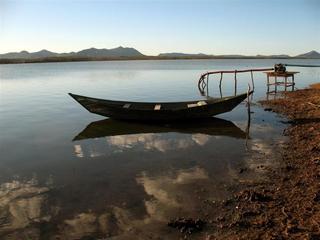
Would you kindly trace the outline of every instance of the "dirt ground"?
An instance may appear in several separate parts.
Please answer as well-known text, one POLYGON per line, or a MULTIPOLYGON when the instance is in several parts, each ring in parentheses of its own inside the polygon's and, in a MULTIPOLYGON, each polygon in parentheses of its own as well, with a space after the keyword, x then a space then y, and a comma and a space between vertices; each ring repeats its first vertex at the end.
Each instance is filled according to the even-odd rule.
POLYGON ((320 84, 314 84, 310 88, 291 92, 287 92, 283 94, 283 98, 279 99, 260 102, 266 111, 273 111, 283 115, 289 120, 288 128, 283 132, 289 139, 282 151, 284 167, 278 170, 271 170, 269 173, 270 181, 256 185, 248 186, 245 190, 235 194, 233 198, 221 204, 223 214, 214 221, 211 226, 215 226, 218 234, 209 235, 206 239, 312 239, 320 239, 320 84))

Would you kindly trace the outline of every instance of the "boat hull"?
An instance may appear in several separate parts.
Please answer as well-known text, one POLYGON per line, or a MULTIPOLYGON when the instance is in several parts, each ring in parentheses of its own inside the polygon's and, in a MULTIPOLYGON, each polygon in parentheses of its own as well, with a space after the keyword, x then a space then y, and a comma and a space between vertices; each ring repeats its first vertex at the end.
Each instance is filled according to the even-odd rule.
POLYGON ((242 102, 247 97, 247 93, 242 94, 235 96, 227 97, 219 99, 214 99, 194 101, 184 102, 162 102, 164 103, 156 102, 151 103, 116 101, 93 98, 69 93, 69 95, 90 112, 107 117, 120 120, 149 121, 171 121, 193 119, 206 118, 230 111, 242 102))

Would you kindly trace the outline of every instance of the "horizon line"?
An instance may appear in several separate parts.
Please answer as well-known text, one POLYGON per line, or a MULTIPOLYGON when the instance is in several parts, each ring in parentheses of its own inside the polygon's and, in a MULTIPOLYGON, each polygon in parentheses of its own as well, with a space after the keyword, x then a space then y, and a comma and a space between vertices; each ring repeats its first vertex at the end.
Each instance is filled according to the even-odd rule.
MULTIPOLYGON (((12 53, 23 53, 21 52, 34 53, 44 51, 46 51, 59 54, 70 53, 76 53, 80 51, 91 49, 95 49, 100 50, 105 49, 107 50, 121 48, 129 48, 137 50, 139 52, 145 56, 157 56, 161 54, 175 54, 173 53, 180 54, 199 55, 218 56, 238 55, 241 56, 267 56, 280 55, 295 56, 297 55, 293 55, 284 53, 269 54, 265 54, 257 53, 253 55, 242 54, 238 53, 232 53, 216 54, 199 52, 195 53, 185 52, 176 51, 166 52, 161 52, 154 55, 150 55, 142 53, 141 51, 133 47, 124 47, 121 45, 117 46, 119 47, 107 48, 100 48, 92 47, 84 48, 80 50, 76 51, 71 51, 57 52, 49 50, 45 48, 35 51, 26 50, 14 51, 4 52, 0 53, 0 55, 12 53)), ((320 53, 318 50, 313 49, 308 51, 297 54, 298 55, 299 55, 311 52, 315 52, 320 53)))

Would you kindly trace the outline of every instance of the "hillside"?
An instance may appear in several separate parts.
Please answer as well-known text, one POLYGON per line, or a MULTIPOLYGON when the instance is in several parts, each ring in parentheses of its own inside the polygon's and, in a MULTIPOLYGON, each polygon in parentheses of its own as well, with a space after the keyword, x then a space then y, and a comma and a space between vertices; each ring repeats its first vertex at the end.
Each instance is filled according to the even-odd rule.
POLYGON ((234 54, 224 55, 212 55, 200 53, 195 54, 178 52, 162 53, 156 56, 148 56, 143 54, 134 48, 125 47, 119 47, 111 49, 102 48, 104 49, 91 48, 82 50, 77 52, 59 53, 52 52, 44 49, 36 52, 29 52, 25 51, 0 54, 0 64, 16 63, 49 62, 59 62, 82 61, 96 61, 119 60, 145 60, 168 59, 288 59, 292 58, 315 59, 320 59, 320 54, 315 50, 295 56, 290 56, 285 54, 275 55, 259 55, 251 56, 234 54))
POLYGON ((134 48, 126 48, 119 46, 121 47, 110 49, 103 49, 91 48, 82 50, 78 52, 62 53, 57 53, 46 50, 45 49, 37 52, 26 52, 28 51, 15 52, 0 54, 0 59, 30 59, 41 58, 64 57, 86 57, 97 58, 106 57, 104 58, 111 57, 138 57, 145 56, 134 48))
POLYGON ((301 58, 316 59, 320 59, 320 53, 316 51, 313 50, 313 51, 308 52, 303 54, 297 55, 296 58, 301 58))

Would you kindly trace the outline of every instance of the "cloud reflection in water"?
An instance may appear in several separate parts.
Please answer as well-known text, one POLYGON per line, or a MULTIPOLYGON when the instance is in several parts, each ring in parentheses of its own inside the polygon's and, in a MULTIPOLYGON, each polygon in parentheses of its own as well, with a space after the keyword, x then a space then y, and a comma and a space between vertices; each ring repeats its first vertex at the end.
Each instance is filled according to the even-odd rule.
POLYGON ((106 138, 107 143, 113 146, 120 148, 132 148, 140 144, 145 150, 156 150, 161 152, 165 152, 170 150, 179 149, 184 149, 190 147, 194 145, 203 145, 209 140, 209 136, 202 134, 179 134, 179 136, 174 136, 170 137, 170 134, 160 134, 149 133, 145 134, 138 134, 130 135, 112 136, 106 138))
POLYGON ((32 224, 50 220, 50 216, 43 213, 42 210, 43 204, 46 199, 46 194, 50 189, 46 187, 38 187, 37 182, 33 179, 26 182, 22 182, 15 180, 11 182, 1 184, 0 189, 0 212, 1 220, 0 224, 1 228, 0 234, 8 232, 12 232, 17 230, 22 229, 32 224))

